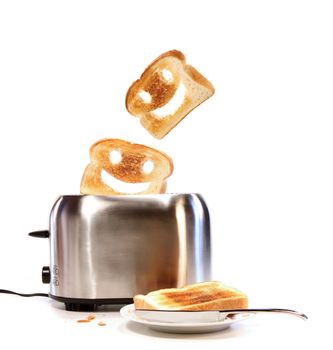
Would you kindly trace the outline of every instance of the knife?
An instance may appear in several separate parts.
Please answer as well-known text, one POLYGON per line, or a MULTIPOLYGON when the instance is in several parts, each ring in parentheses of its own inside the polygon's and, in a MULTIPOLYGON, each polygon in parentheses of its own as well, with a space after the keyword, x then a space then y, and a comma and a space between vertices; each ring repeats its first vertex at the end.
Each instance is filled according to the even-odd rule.
POLYGON ((305 314, 294 310, 277 308, 250 308, 248 309, 239 309, 217 310, 199 311, 159 310, 135 309, 135 315, 146 321, 168 323, 187 323, 210 322, 219 322, 226 321, 234 316, 240 315, 247 316, 251 314, 264 313, 279 313, 296 316, 306 321, 308 318, 305 314))

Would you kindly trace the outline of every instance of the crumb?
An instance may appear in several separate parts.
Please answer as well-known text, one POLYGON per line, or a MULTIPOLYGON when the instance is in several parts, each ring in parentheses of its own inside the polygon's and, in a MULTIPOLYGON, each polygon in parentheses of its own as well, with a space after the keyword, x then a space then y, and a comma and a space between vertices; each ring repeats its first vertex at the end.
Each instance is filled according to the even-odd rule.
POLYGON ((98 321, 98 326, 106 326, 106 323, 102 321, 100 321, 99 323, 98 321))
POLYGON ((95 319, 95 316, 91 314, 92 315, 88 315, 86 319, 82 319, 76 321, 79 323, 87 323, 95 319))
POLYGON ((79 323, 87 323, 91 321, 87 319, 86 319, 80 319, 76 321, 79 323))

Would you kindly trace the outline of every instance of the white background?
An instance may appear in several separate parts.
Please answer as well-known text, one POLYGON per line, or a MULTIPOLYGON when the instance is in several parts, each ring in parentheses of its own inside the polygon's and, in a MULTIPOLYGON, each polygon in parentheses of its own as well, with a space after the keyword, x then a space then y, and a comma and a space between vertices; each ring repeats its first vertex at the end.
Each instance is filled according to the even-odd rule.
POLYGON ((114 137, 148 145, 164 151, 173 158, 175 170, 168 183, 168 192, 200 192, 206 200, 211 213, 214 266, 213 277, 247 292, 252 307, 283 307, 297 309, 308 314, 310 320, 306 323, 285 318, 259 318, 230 332, 198 337, 179 337, 148 333, 128 327, 114 314, 102 314, 105 320, 114 319, 108 328, 86 325, 83 332, 75 322, 76 315, 66 313, 44 299, 24 299, 14 296, 0 295, 1 315, 0 319, 1 343, 9 339, 14 344, 34 345, 38 348, 71 344, 80 347, 126 345, 151 347, 162 346, 200 346, 242 348, 249 346, 279 348, 291 345, 306 348, 324 339, 328 347, 330 326, 324 308, 331 307, 332 279, 331 267, 333 191, 332 138, 333 96, 333 14, 331 1, 154 1, 0 1, 0 185, 0 287, 23 292, 48 292, 48 286, 40 284, 40 267, 48 264, 48 241, 29 238, 27 232, 48 228, 48 216, 54 200, 61 194, 78 194, 82 172, 89 161, 88 151, 91 144, 101 138, 114 137), (215 95, 191 113, 163 140, 155 140, 125 108, 124 101, 128 87, 154 58, 169 49, 180 49, 186 56, 187 60, 212 82, 216 89, 215 95), (44 333, 49 340, 42 340, 40 332, 44 333))

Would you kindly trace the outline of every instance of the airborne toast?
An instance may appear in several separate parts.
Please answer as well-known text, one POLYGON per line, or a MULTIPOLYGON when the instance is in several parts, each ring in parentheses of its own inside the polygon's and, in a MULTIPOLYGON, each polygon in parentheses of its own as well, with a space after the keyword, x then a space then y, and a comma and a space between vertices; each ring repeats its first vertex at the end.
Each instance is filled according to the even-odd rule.
POLYGON ((142 125, 157 139, 161 139, 167 134, 191 111, 214 94, 214 88, 212 84, 193 67, 186 64, 185 58, 184 54, 176 50, 172 50, 161 55, 150 64, 142 74, 140 78, 132 84, 127 93, 126 98, 126 109, 133 115, 139 117, 142 125))
POLYGON ((242 309, 248 307, 248 299, 246 295, 232 287, 226 286, 220 282, 213 281, 189 285, 182 288, 175 288, 163 289, 151 292, 146 295, 136 295, 134 298, 134 304, 136 309, 178 310, 212 310, 235 309, 242 309))
MULTIPOLYGON (((132 114, 139 117, 143 126, 156 138, 160 139, 169 133, 190 111, 214 94, 214 86, 194 68, 186 64, 185 57, 180 51, 172 50, 161 55, 148 66, 139 79, 132 84, 126 95, 126 108, 132 114)), ((91 146, 90 151, 91 161, 85 169, 81 182, 80 190, 82 194, 104 195, 127 194, 141 194, 164 193, 166 189, 166 179, 173 173, 173 164, 172 159, 162 152, 149 147, 117 139, 105 139, 97 142, 91 146)))
POLYGON ((93 144, 90 149, 90 157, 91 161, 87 166, 82 177, 80 190, 82 194, 104 195, 127 194, 139 194, 164 193, 166 189, 166 179, 173 173, 173 163, 171 158, 164 153, 143 145, 135 144, 119 139, 103 139, 93 144), (131 190, 135 187, 135 191, 131 190))

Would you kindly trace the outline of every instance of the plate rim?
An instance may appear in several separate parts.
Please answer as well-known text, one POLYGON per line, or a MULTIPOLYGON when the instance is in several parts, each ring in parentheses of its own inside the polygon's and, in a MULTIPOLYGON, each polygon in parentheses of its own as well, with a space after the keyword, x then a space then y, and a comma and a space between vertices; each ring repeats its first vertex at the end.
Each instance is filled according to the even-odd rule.
POLYGON ((245 314, 244 317, 236 319, 227 319, 212 322, 190 323, 179 323, 157 322, 149 321, 141 318, 134 314, 135 308, 134 304, 124 305, 120 310, 120 315, 129 321, 131 321, 150 326, 158 326, 170 328, 185 328, 189 327, 198 328, 203 328, 211 326, 211 327, 216 326, 225 326, 227 327, 237 322, 246 320, 254 315, 252 314, 245 314), (127 312, 133 312, 134 317, 130 317, 127 312))

